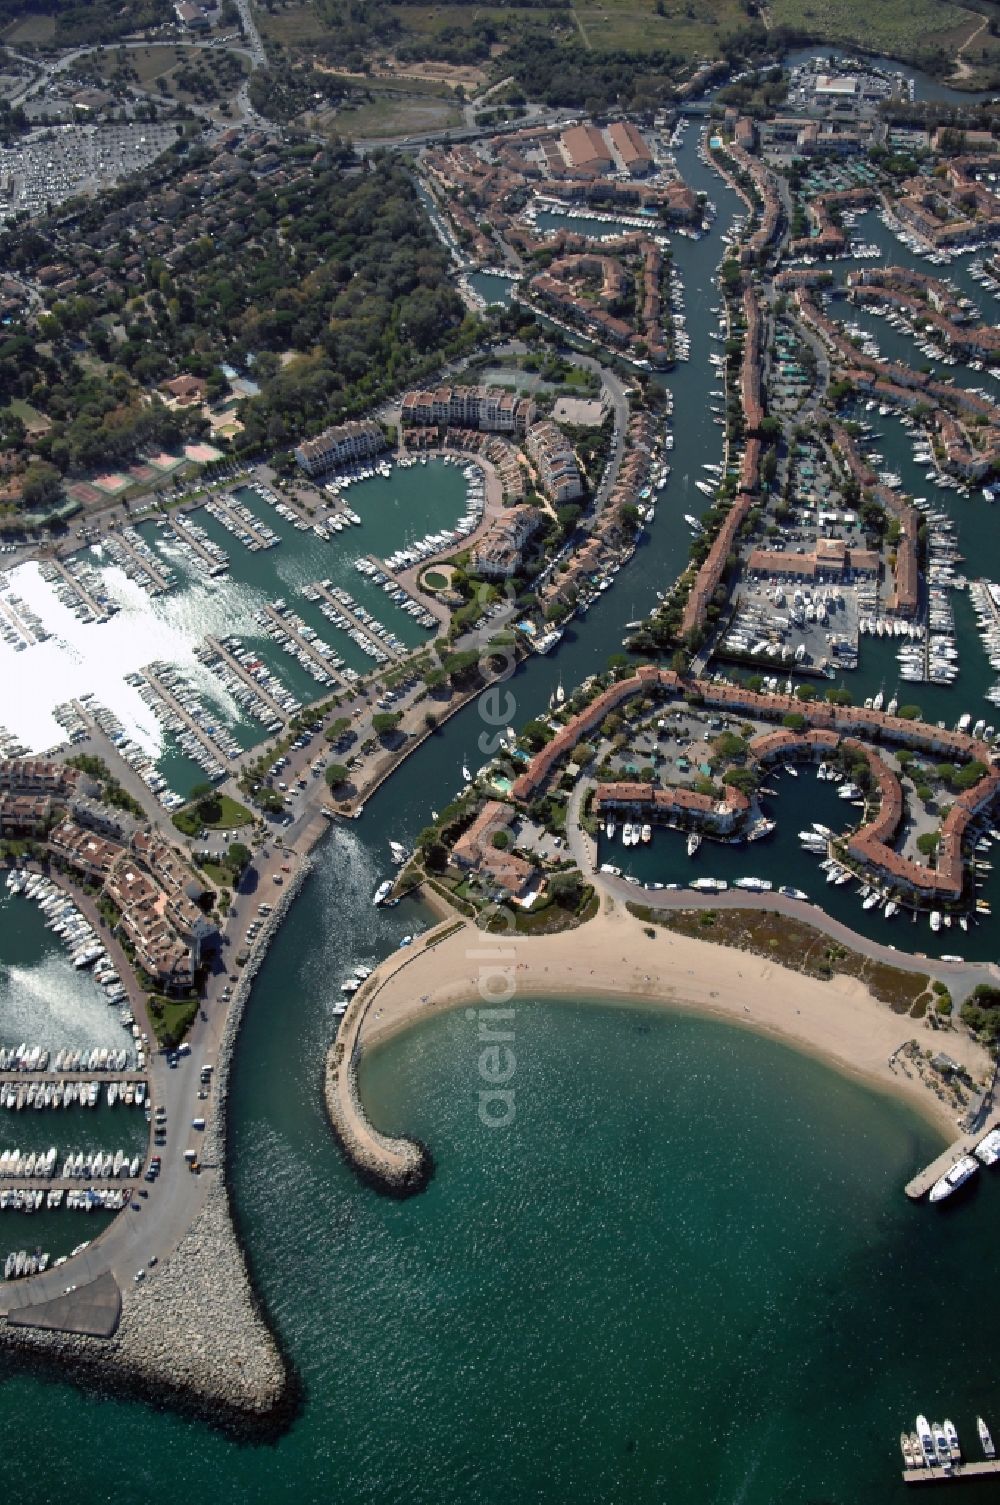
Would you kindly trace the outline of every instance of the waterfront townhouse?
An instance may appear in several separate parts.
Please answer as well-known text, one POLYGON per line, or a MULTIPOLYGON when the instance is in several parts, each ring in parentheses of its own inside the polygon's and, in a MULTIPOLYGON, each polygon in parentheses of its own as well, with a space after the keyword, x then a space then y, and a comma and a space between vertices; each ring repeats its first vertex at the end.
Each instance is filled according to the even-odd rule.
POLYGON ((499 891, 521 903, 537 894, 541 885, 541 875, 530 862, 504 845, 494 845, 494 838, 502 833, 507 834, 513 814, 511 807, 496 800, 488 800, 478 813, 470 826, 457 841, 451 853, 451 861, 463 871, 475 873, 484 886, 493 891, 499 891))
POLYGON ((352 421, 328 429, 314 438, 302 442, 294 451, 297 462, 306 475, 313 477, 337 466, 352 464, 370 457, 386 447, 386 436, 379 424, 370 421, 362 422, 352 421))
POLYGON ((538 509, 530 506, 517 506, 504 513, 492 524, 473 550, 470 563, 473 573, 491 579, 508 579, 517 572, 523 559, 524 545, 541 524, 542 515, 538 509))
POLYGON ((125 854, 115 868, 105 884, 105 892, 119 910, 121 930, 134 949, 137 964, 159 987, 172 992, 186 991, 192 986, 196 963, 192 948, 184 943, 171 926, 164 913, 165 897, 150 875, 146 873, 125 854))
POLYGON ((851 842, 862 842, 848 853, 912 897, 926 901, 959 899, 963 881, 962 843, 969 823, 990 807, 1000 794, 1000 769, 989 746, 971 736, 864 707, 838 706, 822 701, 803 702, 794 696, 756 692, 746 684, 682 678, 674 672, 648 665, 603 691, 535 755, 512 789, 517 801, 531 801, 542 790, 557 764, 613 710, 634 696, 675 695, 716 710, 776 722, 793 715, 805 725, 761 734, 750 743, 753 756, 761 763, 807 750, 812 756, 835 752, 842 739, 866 757, 879 795, 879 813, 851 842), (987 771, 971 789, 960 794, 942 824, 937 867, 931 870, 893 850, 888 844, 898 830, 902 796, 893 772, 870 743, 881 740, 962 763, 972 759, 982 762, 987 771))
POLYGON ((530 800, 543 787, 555 765, 572 750, 581 737, 600 726, 607 715, 642 689, 655 690, 660 682, 660 674, 655 666, 647 665, 639 668, 634 676, 628 679, 614 682, 603 691, 537 753, 528 767, 518 778, 513 787, 513 796, 517 801, 530 800))
POLYGON ((26 757, 0 760, 0 792, 50 795, 56 798, 68 798, 75 789, 80 777, 78 770, 53 760, 34 757, 26 757))
POLYGON ((759 159, 733 141, 726 150, 735 168, 736 186, 744 200, 759 218, 759 223, 753 230, 741 250, 741 260, 747 265, 765 255, 777 238, 783 216, 781 201, 773 174, 759 159))
POLYGON ((813 550, 802 554, 771 549, 754 549, 749 555, 746 568, 750 575, 807 581, 853 581, 877 576, 880 568, 879 554, 873 550, 849 547, 843 539, 817 539, 813 550))
POLYGON ((641 817, 699 827, 709 827, 719 835, 729 835, 745 819, 751 804, 743 792, 729 785, 724 785, 722 799, 682 786, 658 787, 641 782, 616 781, 598 783, 595 790, 594 809, 597 815, 621 812, 641 817))
POLYGON ((507 833, 514 813, 510 806, 498 800, 487 800, 475 817, 472 823, 460 837, 452 850, 452 861, 458 866, 468 869, 477 866, 486 848, 493 848, 493 838, 501 833, 507 833))
POLYGON ((549 420, 531 425, 526 435, 526 447, 537 468, 540 481, 546 495, 555 503, 569 502, 581 496, 583 490, 582 481, 573 449, 559 428, 549 420))
POLYGON ((745 428, 750 435, 760 429, 764 416, 762 389, 762 320, 758 298, 753 286, 748 283, 743 290, 743 309, 746 323, 740 380, 745 428))
POLYGON ((1000 466, 1000 437, 995 430, 968 430, 951 415, 939 409, 935 415, 940 440, 945 452, 945 461, 947 468, 969 479, 979 479, 1000 466))
POLYGON ((803 237, 792 241, 789 248, 792 254, 821 254, 838 255, 844 250, 847 238, 834 217, 844 209, 866 208, 876 201, 876 195, 872 189, 859 188, 824 194, 807 202, 806 211, 814 232, 811 236, 803 237))
POLYGON ((721 582, 741 528, 754 504, 754 497, 741 490, 734 499, 717 534, 712 541, 707 555, 698 571, 686 601, 682 618, 681 631, 683 635, 703 632, 716 589, 721 582))
POLYGON ((610 171, 614 165, 613 156, 601 132, 594 125, 582 124, 564 131, 560 141, 562 151, 566 161, 570 167, 582 173, 602 174, 610 171))
POLYGON ((33 836, 43 833, 51 816, 53 807, 51 797, 40 795, 2 793, 0 797, 0 836, 33 836))
POLYGON ((130 842, 132 850, 145 864, 166 896, 164 916, 182 938, 191 946, 198 961, 204 943, 216 933, 216 927, 207 917, 201 903, 211 894, 179 852, 153 831, 137 831, 130 842))
POLYGON ((607 131, 607 137, 624 170, 634 177, 647 175, 653 168, 653 158, 645 140, 636 127, 630 121, 619 121, 611 125, 607 131))
POLYGON ((54 855, 89 879, 97 879, 103 882, 123 853, 122 846, 94 832, 83 828, 68 818, 52 829, 48 837, 49 848, 54 855))

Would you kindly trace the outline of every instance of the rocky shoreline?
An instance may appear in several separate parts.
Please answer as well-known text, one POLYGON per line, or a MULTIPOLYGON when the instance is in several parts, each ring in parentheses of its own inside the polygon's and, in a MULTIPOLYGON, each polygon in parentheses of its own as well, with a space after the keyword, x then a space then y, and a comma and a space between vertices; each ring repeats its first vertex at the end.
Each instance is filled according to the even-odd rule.
POLYGON ((100 1393, 172 1407, 246 1440, 270 1440, 288 1429, 302 1402, 302 1384, 267 1320, 253 1282, 231 1208, 226 1173, 230 1073, 234 1049, 246 1004, 269 945, 311 870, 311 861, 303 858, 263 928, 252 959, 241 976, 229 1008, 215 1066, 216 1088, 205 1132, 202 1163, 215 1178, 204 1205, 171 1255, 140 1285, 122 1292, 122 1315, 112 1338, 104 1339, 68 1332, 7 1324, 0 1326, 0 1346, 27 1361, 32 1369, 48 1377, 94 1384, 100 1393))

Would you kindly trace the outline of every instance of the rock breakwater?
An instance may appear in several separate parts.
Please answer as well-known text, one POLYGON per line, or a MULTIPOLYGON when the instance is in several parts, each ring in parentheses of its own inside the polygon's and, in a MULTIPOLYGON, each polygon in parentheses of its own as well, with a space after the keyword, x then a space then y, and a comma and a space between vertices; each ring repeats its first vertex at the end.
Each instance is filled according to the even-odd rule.
MULTIPOLYGON (((205 1197, 190 1226, 140 1284, 130 1284, 121 1294, 121 1314, 115 1332, 106 1338, 24 1324, 28 1310, 18 1311, 18 1325, 0 1325, 0 1343, 52 1377, 91 1384, 103 1393, 167 1404, 234 1434, 258 1440, 278 1435, 288 1427, 301 1401, 301 1384, 268 1323, 253 1284, 232 1214, 225 1175, 231 1066, 243 1012, 269 945, 312 868, 304 858, 275 905, 231 1000, 215 1063, 215 1087, 205 1129, 201 1158, 205 1197)), ((111 1281, 111 1273, 91 1279, 111 1281)), ((41 1320, 46 1303, 37 1308, 41 1320)))
POLYGON ((433 1176, 434 1166, 430 1151, 416 1139, 388 1136, 377 1129, 368 1118, 360 1099, 357 1072, 362 1052, 360 1037, 368 1012, 387 981, 412 964, 455 927, 453 918, 429 931, 401 958, 396 956, 385 961, 354 996, 324 1061, 324 1101, 333 1133, 348 1162, 363 1181, 386 1195, 404 1199, 424 1190, 433 1176))

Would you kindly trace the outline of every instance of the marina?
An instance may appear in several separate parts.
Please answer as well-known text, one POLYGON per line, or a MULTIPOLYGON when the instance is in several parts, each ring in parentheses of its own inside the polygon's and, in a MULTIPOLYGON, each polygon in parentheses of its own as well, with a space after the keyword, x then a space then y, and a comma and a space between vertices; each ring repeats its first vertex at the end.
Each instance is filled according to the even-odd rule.
MULTIPOLYGON (((432 808, 444 809, 475 744, 472 714, 457 715, 376 798, 358 823, 331 822, 312 879, 265 962, 244 1028, 233 1088, 233 1191, 263 1301, 274 1309, 309 1387, 301 1418, 271 1449, 240 1449, 197 1423, 179 1432, 157 1412, 103 1412, 135 1429, 143 1487, 195 1492, 209 1476, 242 1493, 289 1501, 336 1447, 345 1498, 372 1499, 410 1487, 444 1498, 467 1461, 441 1406, 425 1404, 429 1390, 446 1400, 489 1297, 515 1301, 564 1262, 580 1304, 574 1324, 553 1306, 504 1357, 504 1383, 520 1444, 513 1458, 495 1442, 488 1417, 504 1401, 492 1370, 472 1397, 469 1423, 486 1439, 480 1472, 507 1457, 504 1487, 527 1496, 543 1456, 575 1499, 654 1498, 644 1479, 667 1472, 683 1496, 776 1500, 789 1482, 868 1505, 893 1497, 884 1420, 915 1387, 915 1368, 939 1376, 961 1427, 992 1377, 953 1335, 979 1321, 991 1348, 991 1314, 952 1276, 995 1238, 995 1197, 969 1197, 946 1242, 939 1219, 924 1218, 919 1249, 899 1211, 902 1169, 931 1154, 935 1136, 902 1106, 773 1042, 701 1020, 616 1008, 519 998, 517 1048, 524 1112, 516 1167, 468 1109, 469 1020, 435 1013, 364 1062, 364 1100, 387 1132, 420 1134, 442 1166, 439 1190, 412 1212, 360 1192, 332 1148, 312 1094, 300 1091, 340 1009, 329 979, 363 980, 369 962, 419 936, 427 915, 411 897, 391 908, 371 905, 387 869, 388 838, 410 847, 432 808), (442 1246, 451 1252, 447 1285, 433 1288, 434 1343, 414 1336, 413 1309, 429 1292, 406 1269, 429 1270, 442 1246), (595 1425, 564 1439, 550 1427, 553 1385, 595 1425), (327 1338, 331 1322, 366 1333, 353 1355, 350 1387, 327 1338), (912 1323, 912 1310, 935 1310, 945 1281, 951 1301, 948 1324, 912 1323), (554 1188, 540 1220, 525 1208, 524 1184, 554 1188), (717 1341, 719 1321, 740 1335, 738 1371, 717 1341), (563 1190, 593 1179, 606 1189, 596 1207, 563 1190), (622 1226, 638 1227, 630 1270, 619 1259, 622 1226), (586 1361, 596 1342, 607 1356, 600 1380, 586 1361), (844 1343, 851 1343, 853 1386, 842 1386, 844 1343), (643 1153, 634 1155, 636 1104, 642 1113, 643 1153), (774 1425, 782 1425, 781 1448, 760 1446, 774 1425), (879 1278, 872 1279, 872 1228, 878 1229, 879 1278), (739 1149, 718 1126, 740 1120, 739 1149), (650 1427, 637 1395, 668 1424, 650 1427), (497 1223, 514 1235, 498 1259, 497 1223), (296 998, 296 1029, 288 1029, 288 996, 296 998)), ((702 458, 715 460, 721 437, 703 390, 705 337, 718 330, 706 268, 708 242, 671 241, 683 269, 692 358, 677 388, 675 474, 629 565, 627 590, 595 592, 587 622, 571 621, 549 660, 536 656, 513 677, 519 723, 543 713, 556 690, 605 665, 608 651, 682 564, 704 494, 692 484, 702 458)), ((316 695, 311 670, 275 650, 253 619, 265 600, 294 600, 319 578, 349 590, 373 617, 401 603, 336 549, 363 528, 330 529, 272 509, 282 548, 233 548, 229 575, 194 584, 179 565, 180 587, 152 602, 157 614, 185 600, 191 609, 177 657, 147 644, 125 670, 175 661, 185 674, 204 646, 253 694, 259 666, 304 699, 316 695), (276 557, 284 574, 263 575, 276 557)), ((769 779, 780 791, 766 807, 778 826, 741 852, 710 841, 688 857, 687 835, 638 824, 627 853, 658 884, 668 872, 762 896, 782 888, 843 909, 847 924, 898 937, 859 886, 825 882, 795 836, 819 823, 836 834, 846 813, 835 789, 798 771, 769 779)), ((26 1403, 40 1422, 78 1434, 93 1423, 92 1401, 14 1376, 0 1418, 11 1444, 13 1486, 31 1491, 32 1478, 14 1457, 26 1403)), ((385 542, 363 499, 368 488, 392 489, 396 471, 352 485, 372 562, 450 520, 408 521, 385 542)), ((68 1246, 47 1236, 48 1206, 6 1244, 21 1265, 68 1246)), ((949 725, 979 710, 963 665, 958 685, 927 683, 949 725)), ((860 647, 868 698, 893 695, 897 682, 866 657, 902 646, 871 633, 860 647)), ((108 693, 105 681, 98 698, 130 740, 148 708, 108 693)), ((106 1465, 81 1450, 73 1489, 84 1500, 106 1488, 106 1465)), ((228 725, 258 737, 252 701, 232 704, 232 684, 218 679, 228 725)), ((25 1002, 10 1029, 0 977, 0 1039, 34 1039, 25 1002)), ((172 733, 154 724, 142 736, 147 757, 168 768, 172 733)), ((899 945, 955 949, 957 937, 909 926, 899 945)), ((383 624, 409 645, 422 623, 405 609, 383 624)), ((722 204, 721 229, 731 207, 713 175, 683 165, 722 204)), ((987 925, 959 945, 988 955, 987 925)))

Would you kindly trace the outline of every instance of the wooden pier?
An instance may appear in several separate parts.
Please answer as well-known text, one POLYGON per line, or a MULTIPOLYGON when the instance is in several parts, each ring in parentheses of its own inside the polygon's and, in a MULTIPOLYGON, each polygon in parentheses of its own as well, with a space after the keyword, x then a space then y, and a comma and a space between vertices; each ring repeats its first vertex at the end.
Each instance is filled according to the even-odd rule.
MULTIPOLYGON (((130 1192, 142 1184, 143 1174, 133 1176, 81 1176, 77 1178, 63 1178, 57 1175, 51 1178, 23 1177, 14 1176, 9 1179, 0 1180, 0 1191, 59 1191, 118 1190, 130 1192)), ((145 1164, 146 1150, 136 1150, 141 1164, 145 1164)))
POLYGON ((239 542, 239 534, 245 534, 257 545, 259 550, 265 550, 271 546, 268 540, 252 522, 248 523, 233 510, 228 498, 225 494, 218 494, 212 497, 213 503, 226 517, 231 525, 236 531, 235 536, 239 542))
MULTIPOLYGON (((364 557, 405 594, 409 601, 430 614, 442 625, 447 624, 450 616, 448 609, 432 593, 428 592, 426 599, 421 598, 406 582, 401 572, 389 567, 385 561, 372 554, 368 554, 364 557)), ((421 561, 418 565, 409 567, 417 577, 425 567, 425 561, 421 561)))
POLYGON ((224 662, 227 667, 261 702, 273 715, 284 723, 288 723, 289 715, 272 696, 264 685, 260 684, 254 677, 226 647, 218 639, 211 635, 206 635, 205 644, 224 662))
POLYGON ((121 1086, 140 1083, 149 1084, 149 1072, 128 1070, 121 1072, 104 1070, 81 1067, 74 1071, 64 1069, 60 1071, 23 1071, 11 1070, 0 1072, 0 1085, 20 1087, 33 1084, 86 1083, 97 1081, 103 1085, 115 1084, 121 1086))
POLYGON ((263 609, 270 619, 304 652, 311 662, 317 665, 330 679, 334 687, 339 687, 336 667, 332 660, 327 660, 318 651, 315 646, 306 640, 291 623, 284 618, 279 611, 268 602, 265 602, 263 609))
POLYGON ((229 769, 233 761, 198 723, 175 696, 160 680, 148 665, 141 672, 146 680, 161 698, 165 706, 181 720, 215 763, 224 769, 229 769))
POLYGON ((358 618, 350 608, 332 594, 330 590, 317 581, 312 586, 329 605, 340 614, 369 642, 390 658, 400 659, 400 652, 377 636, 370 625, 358 618))
POLYGON ((58 557, 53 557, 50 561, 53 567, 70 588, 94 614, 97 620, 102 622, 108 620, 108 612, 90 592, 85 583, 77 578, 62 562, 58 557))
POLYGON ((228 571, 230 563, 228 553, 220 547, 219 554, 215 555, 206 548, 202 540, 180 520, 171 518, 171 526, 177 538, 187 544, 204 562, 209 569, 210 574, 214 572, 220 574, 228 571))
POLYGON ((990 1460, 976 1463, 963 1463, 955 1465, 948 1470, 938 1466, 924 1467, 902 1470, 902 1481, 908 1485, 936 1483, 955 1483, 983 1478, 989 1476, 1000 1476, 1000 1460, 990 1460))
POLYGON ((128 555, 138 569, 144 572, 152 583, 153 594, 166 594, 171 588, 170 583, 162 573, 158 563, 142 554, 124 533, 119 532, 114 535, 116 541, 128 555))

